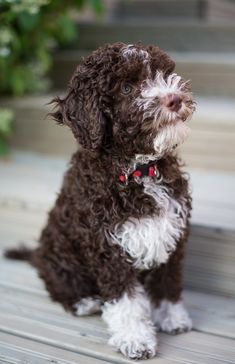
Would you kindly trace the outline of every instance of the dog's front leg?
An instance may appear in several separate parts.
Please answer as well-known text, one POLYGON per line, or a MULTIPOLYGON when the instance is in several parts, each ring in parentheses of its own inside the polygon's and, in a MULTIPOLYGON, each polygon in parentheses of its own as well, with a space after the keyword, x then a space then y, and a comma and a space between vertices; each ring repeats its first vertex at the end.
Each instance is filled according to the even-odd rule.
POLYGON ((152 306, 152 318, 154 323, 159 330, 171 334, 176 334, 186 332, 192 330, 192 322, 183 303, 182 298, 182 263, 184 248, 185 238, 181 238, 183 239, 177 243, 177 249, 171 256, 167 263, 156 269, 151 272, 146 283, 146 290, 151 298, 152 306))
POLYGON ((109 344, 115 347, 126 356, 132 359, 143 359, 155 357, 157 350, 157 343, 156 332, 151 317, 151 313, 150 302, 143 288, 140 284, 136 284, 133 294, 131 295, 126 292, 118 299, 105 303, 103 307, 103 320, 107 323, 111 336, 109 344))

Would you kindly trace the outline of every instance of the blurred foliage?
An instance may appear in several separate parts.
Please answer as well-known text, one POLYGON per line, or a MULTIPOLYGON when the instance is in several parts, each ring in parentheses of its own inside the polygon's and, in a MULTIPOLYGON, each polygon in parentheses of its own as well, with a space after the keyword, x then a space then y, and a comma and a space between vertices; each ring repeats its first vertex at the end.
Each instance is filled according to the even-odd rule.
MULTIPOLYGON (((59 46, 64 46, 75 40, 76 36, 76 25, 69 15, 74 11, 78 12, 83 10, 85 6, 90 6, 97 15, 102 14, 102 0, 0 0, 0 95, 22 95, 26 93, 32 93, 46 90, 49 85, 48 77, 46 77, 52 63, 51 50, 59 46)), ((10 111, 0 109, 0 154, 5 153, 7 136, 10 132, 10 125, 12 116, 10 111)))
POLYGON ((0 155, 6 155, 8 152, 8 139, 11 133, 11 125, 13 117, 13 113, 11 110, 7 109, 0 109, 0 155))
POLYGON ((85 6, 89 5, 98 16, 102 11, 102 0, 68 0, 64 1, 60 0, 0 0, 0 94, 8 94, 21 95, 28 92, 32 92, 44 90, 48 87, 48 81, 45 76, 51 65, 51 59, 50 50, 54 48, 58 45, 65 45, 74 40, 76 36, 76 26, 69 15, 73 10, 82 11, 85 6))

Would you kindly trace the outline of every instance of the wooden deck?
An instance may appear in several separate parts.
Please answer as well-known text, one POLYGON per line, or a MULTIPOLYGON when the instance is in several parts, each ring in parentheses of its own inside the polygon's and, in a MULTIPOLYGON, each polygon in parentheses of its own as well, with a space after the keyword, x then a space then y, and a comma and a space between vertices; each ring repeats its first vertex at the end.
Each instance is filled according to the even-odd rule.
MULTIPOLYGON (((131 362, 115 351, 106 344, 108 334, 105 325, 98 315, 85 318, 76 318, 64 312, 60 305, 51 302, 41 282, 37 277, 36 271, 26 263, 8 261, 0 257, 0 363, 23 364, 60 364, 127 363, 131 362)), ((61 176, 66 164, 65 160, 45 159, 26 154, 13 154, 11 162, 0 163, 0 251, 23 240, 32 245, 36 240, 40 229, 46 218, 46 212, 52 204, 61 181, 61 176)), ((186 303, 194 322, 194 330, 190 333, 177 336, 158 334, 160 350, 158 357, 148 362, 159 364, 181 363, 200 364, 235 363, 235 300, 232 296, 233 289, 230 285, 229 297, 216 295, 185 289, 184 295, 186 303)), ((233 228, 235 198, 233 197, 234 175, 215 177, 221 189, 217 195, 217 188, 211 184, 208 175, 193 171, 193 178, 195 202, 196 205, 192 223, 202 225, 209 219, 211 229, 229 229, 233 228), (214 197, 208 198, 207 189, 214 193, 214 197), (231 216, 229 221, 225 216, 231 216), (220 208, 223 201, 223 209, 220 208)), ((212 244, 214 231, 210 236, 210 242, 204 241, 205 249, 200 235, 205 238, 208 231, 204 234, 202 229, 209 229, 204 225, 194 227, 192 242, 194 248, 189 251, 191 260, 195 257, 198 244, 201 250, 201 261, 205 260, 204 265, 212 265, 212 257, 217 265, 214 275, 214 280, 224 284, 230 279, 234 286, 234 233, 225 231, 223 239, 227 237, 226 246, 217 255, 213 255, 215 249, 211 247, 211 258, 206 250, 207 244, 212 244), (219 254, 224 251, 224 256, 219 254)), ((216 249, 220 249, 220 238, 215 234, 216 249)), ((194 280, 205 280, 205 276, 194 274, 194 280)))
MULTIPOLYGON (((76 318, 65 312, 58 304, 51 302, 41 282, 37 277, 35 270, 24 263, 7 262, 1 259, 0 266, 0 350, 0 363, 44 364, 49 363, 79 363, 83 364, 102 363, 124 363, 131 362, 114 351, 106 344, 108 337, 105 325, 99 316, 83 318, 76 318)), ((222 363, 235 363, 235 327, 234 320, 235 300, 228 298, 223 298, 191 291, 186 291, 184 295, 189 310, 194 322, 194 331, 177 336, 171 336, 159 333, 160 350, 159 357, 150 361, 157 364, 184 363, 222 363)))

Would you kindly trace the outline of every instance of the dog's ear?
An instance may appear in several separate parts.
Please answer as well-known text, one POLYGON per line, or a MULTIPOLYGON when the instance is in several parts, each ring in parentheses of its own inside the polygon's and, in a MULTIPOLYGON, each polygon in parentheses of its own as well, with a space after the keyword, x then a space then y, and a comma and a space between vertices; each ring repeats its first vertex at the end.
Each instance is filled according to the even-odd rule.
POLYGON ((56 97, 51 103, 55 104, 56 110, 50 114, 59 124, 64 124, 69 126, 78 142, 85 148, 96 152, 101 148, 105 130, 105 124, 106 122, 105 117, 100 109, 98 92, 92 81, 91 74, 88 78, 84 73, 79 72, 81 68, 78 68, 70 82, 67 95, 63 98, 56 97))

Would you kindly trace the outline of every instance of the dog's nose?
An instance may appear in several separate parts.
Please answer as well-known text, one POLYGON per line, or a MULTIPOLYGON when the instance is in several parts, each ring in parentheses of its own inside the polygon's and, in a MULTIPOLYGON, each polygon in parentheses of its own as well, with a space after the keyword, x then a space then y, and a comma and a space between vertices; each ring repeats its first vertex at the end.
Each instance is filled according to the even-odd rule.
POLYGON ((162 99, 164 106, 166 106, 170 111, 175 112, 179 111, 181 107, 182 103, 182 101, 181 97, 175 94, 171 94, 166 96, 162 99))

